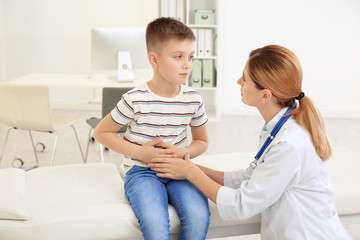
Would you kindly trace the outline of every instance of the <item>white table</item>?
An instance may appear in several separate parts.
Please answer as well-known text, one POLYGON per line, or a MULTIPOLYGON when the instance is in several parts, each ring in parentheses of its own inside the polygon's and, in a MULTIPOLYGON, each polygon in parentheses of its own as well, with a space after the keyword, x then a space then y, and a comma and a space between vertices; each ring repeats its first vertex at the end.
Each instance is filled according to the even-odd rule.
POLYGON ((50 87, 81 88, 93 88, 114 87, 134 87, 142 83, 151 79, 152 75, 152 69, 135 69, 134 72, 134 79, 130 80, 120 81, 114 78, 109 78, 104 74, 84 75, 64 74, 42 73, 33 73, 11 80, 10 83, 19 84, 42 85, 46 85, 50 87))
POLYGON ((9 83, 15 84, 36 85, 45 85, 49 87, 50 95, 50 100, 54 108, 67 109, 98 109, 100 106, 89 106, 89 104, 101 104, 102 87, 117 87, 130 88, 135 87, 144 82, 149 81, 152 77, 152 69, 134 69, 134 79, 124 80, 118 81, 115 77, 111 78, 106 76, 115 76, 114 72, 110 72, 103 74, 86 75, 76 74, 65 74, 43 73, 32 73, 9 81, 9 83), (72 100, 72 95, 75 97, 73 93, 68 94, 69 90, 66 89, 75 89, 77 94, 76 95, 81 95, 80 90, 81 89, 87 90, 92 89, 92 97, 85 99, 80 99, 72 100))

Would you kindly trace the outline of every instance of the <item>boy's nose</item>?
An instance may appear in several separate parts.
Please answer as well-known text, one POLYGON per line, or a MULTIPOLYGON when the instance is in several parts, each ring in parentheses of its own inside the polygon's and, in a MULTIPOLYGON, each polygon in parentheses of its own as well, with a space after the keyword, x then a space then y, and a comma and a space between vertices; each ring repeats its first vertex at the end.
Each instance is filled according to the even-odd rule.
POLYGON ((183 68, 186 69, 190 68, 192 63, 192 61, 185 61, 183 64, 183 68))

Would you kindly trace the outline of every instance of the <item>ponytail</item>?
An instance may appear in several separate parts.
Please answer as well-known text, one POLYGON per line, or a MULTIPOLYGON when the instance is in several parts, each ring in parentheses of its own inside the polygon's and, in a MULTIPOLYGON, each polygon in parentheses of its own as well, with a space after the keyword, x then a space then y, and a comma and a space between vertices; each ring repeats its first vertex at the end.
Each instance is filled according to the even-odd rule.
POLYGON ((298 124, 308 131, 310 135, 313 144, 319 157, 324 161, 328 160, 332 154, 332 150, 325 131, 325 127, 322 116, 310 98, 305 96, 298 102, 300 102, 298 109, 293 110, 292 114, 298 124))

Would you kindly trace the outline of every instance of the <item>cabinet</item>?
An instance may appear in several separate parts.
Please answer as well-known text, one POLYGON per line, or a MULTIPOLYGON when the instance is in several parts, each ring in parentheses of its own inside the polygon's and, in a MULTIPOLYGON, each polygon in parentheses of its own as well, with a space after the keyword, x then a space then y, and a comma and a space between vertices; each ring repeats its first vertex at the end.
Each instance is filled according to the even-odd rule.
POLYGON ((221 51, 222 42, 221 25, 221 0, 159 0, 159 16, 169 17, 173 17, 183 22, 193 30, 197 40, 195 46, 195 53, 193 65, 193 71, 187 82, 188 85, 200 92, 203 98, 208 116, 210 120, 220 120, 220 95, 222 70, 221 51))

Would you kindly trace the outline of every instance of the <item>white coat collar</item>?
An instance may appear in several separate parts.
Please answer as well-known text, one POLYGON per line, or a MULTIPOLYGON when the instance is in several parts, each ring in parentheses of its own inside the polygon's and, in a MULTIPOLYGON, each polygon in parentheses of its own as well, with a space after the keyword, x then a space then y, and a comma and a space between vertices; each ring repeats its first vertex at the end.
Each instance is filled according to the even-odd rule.
POLYGON ((264 128, 263 126, 263 131, 271 131, 275 126, 280 119, 284 114, 286 111, 288 107, 284 107, 286 108, 282 108, 269 122, 265 123, 264 128))

